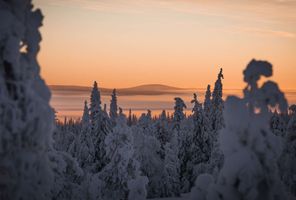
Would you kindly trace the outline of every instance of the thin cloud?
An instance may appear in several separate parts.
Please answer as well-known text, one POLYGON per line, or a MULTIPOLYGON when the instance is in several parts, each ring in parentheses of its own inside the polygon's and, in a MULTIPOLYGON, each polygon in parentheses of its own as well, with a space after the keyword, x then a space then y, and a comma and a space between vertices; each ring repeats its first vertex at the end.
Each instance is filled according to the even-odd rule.
POLYGON ((238 31, 243 32, 254 34, 262 36, 271 36, 285 38, 290 38, 294 39, 296 36, 296 34, 291 32, 284 31, 278 30, 272 30, 259 28, 243 27, 244 28, 239 28, 238 31))
POLYGON ((161 11, 169 10, 168 11, 209 16, 240 19, 246 18, 250 18, 263 21, 285 21, 289 20, 292 21, 296 20, 296 14, 293 12, 296 7, 296 0, 252 0, 248 1, 218 0, 208 0, 204 1, 198 0, 116 0, 118 1, 110 0, 53 0, 49 1, 45 0, 36 0, 36 1, 47 5, 58 6, 75 7, 94 11, 105 12, 123 12, 140 13, 152 9, 161 9, 161 11))

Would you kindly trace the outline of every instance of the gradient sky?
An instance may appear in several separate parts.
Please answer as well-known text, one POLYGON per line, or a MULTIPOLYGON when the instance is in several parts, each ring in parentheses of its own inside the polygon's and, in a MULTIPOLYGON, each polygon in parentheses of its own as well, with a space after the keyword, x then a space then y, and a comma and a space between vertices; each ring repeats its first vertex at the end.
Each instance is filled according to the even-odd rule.
POLYGON ((154 83, 168 84, 173 86, 203 88, 209 83, 213 84, 215 80, 220 67, 224 69, 225 79, 224 84, 225 88, 240 88, 244 86, 242 72, 246 65, 252 58, 268 60, 274 65, 274 75, 273 80, 277 81, 282 89, 296 89, 296 0, 181 0, 33 0, 34 4, 42 10, 45 17, 44 25, 41 29, 43 37, 39 59, 42 75, 49 84, 83 85, 90 86, 95 79, 101 87, 127 87, 141 84, 154 83))

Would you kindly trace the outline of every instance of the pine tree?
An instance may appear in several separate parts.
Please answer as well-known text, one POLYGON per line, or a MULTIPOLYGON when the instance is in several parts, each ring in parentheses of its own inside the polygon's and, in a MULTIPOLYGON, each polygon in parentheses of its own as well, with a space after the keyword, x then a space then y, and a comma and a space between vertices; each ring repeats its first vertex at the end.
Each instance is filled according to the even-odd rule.
POLYGON ((223 89, 222 80, 224 77, 222 68, 221 68, 216 81, 212 96, 212 101, 213 111, 212 116, 213 126, 213 130, 217 131, 224 127, 223 110, 224 107, 223 102, 223 98, 222 100, 223 95, 222 91, 223 89))
MULTIPOLYGON (((211 125, 212 125, 212 118, 213 108, 211 98, 212 94, 211 93, 211 89, 209 84, 207 87, 207 89, 205 95, 204 106, 204 110, 205 116, 211 125)), ((212 126, 209 127, 212 129, 212 126)))
POLYGON ((90 117, 88 105, 87 101, 85 99, 84 106, 84 107, 82 119, 81 121, 82 127, 89 127, 90 125, 90 117))
POLYGON ((221 132, 221 146, 226 158, 223 167, 220 172, 217 181, 209 186, 208 199, 225 199, 229 200, 236 199, 246 199, 250 200, 261 199, 286 199, 287 197, 282 183, 280 179, 277 164, 277 160, 281 152, 280 138, 274 135, 269 128, 269 124, 270 114, 268 110, 271 107, 278 107, 281 112, 286 112, 287 103, 283 94, 279 89, 276 83, 267 80, 260 88, 257 83, 261 76, 270 77, 272 74, 272 65, 265 61, 260 61, 252 60, 248 65, 244 73, 244 79, 247 85, 244 91, 244 95, 243 99, 233 96, 228 97, 225 106, 225 118, 226 126, 221 132))
POLYGON ((111 96, 110 111, 109 115, 113 124, 114 125, 115 125, 115 121, 118 116, 118 115, 117 111, 118 113, 117 98, 116 89, 114 89, 111 96))
POLYGON ((103 112, 107 115, 108 115, 107 110, 107 104, 104 104, 103 112))
POLYGON ((117 124, 114 128, 112 133, 107 136, 105 141, 107 149, 107 154, 110 161, 102 170, 99 175, 103 182, 102 189, 102 195, 104 200, 115 199, 121 200, 127 199, 129 191, 128 184, 131 180, 136 179, 140 177, 139 164, 136 160, 134 155, 133 140, 130 128, 127 126, 125 117, 119 116, 117 122, 117 124))
POLYGON ((290 192, 291 199, 293 199, 292 196, 296 197, 296 181, 295 177, 296 171, 295 167, 296 163, 296 153, 295 155, 296 149, 296 106, 292 104, 289 108, 290 114, 290 119, 287 126, 286 131, 284 143, 284 149, 278 163, 279 163, 280 170, 280 174, 289 194, 290 192))
POLYGON ((147 194, 147 192, 146 187, 149 181, 147 177, 143 176, 141 176, 131 180, 128 183, 128 189, 129 191, 128 200, 146 200, 147 194))
MULTIPOLYGON (((161 150, 160 143, 154 134, 155 130, 153 129, 151 124, 147 124, 147 126, 137 125, 139 126, 132 126, 132 130, 134 138, 135 155, 140 164, 140 170, 142 171, 143 175, 148 177, 149 181, 147 190, 148 190, 148 198, 160 197, 162 193, 162 178, 161 180, 163 169, 163 164, 160 153, 161 150), (151 129, 152 133, 149 133, 151 129)), ((146 118, 146 115, 143 116, 146 118)))
POLYGON ((151 110, 147 110, 147 114, 143 113, 139 119, 138 124, 142 130, 145 135, 151 135, 156 136, 153 134, 157 131, 155 131, 155 127, 154 127, 151 115, 151 110))
POLYGON ((171 135, 170 133, 169 126, 165 110, 163 110, 159 118, 156 120, 155 125, 156 136, 159 141, 160 142, 162 151, 164 151, 164 147, 166 143, 170 140, 171 135))
POLYGON ((53 175, 47 152, 48 147, 50 146, 51 136, 54 124, 54 114, 49 104, 50 96, 50 91, 40 76, 40 68, 37 61, 37 57, 40 47, 41 35, 38 28, 42 25, 43 16, 39 9, 34 9, 31 1, 16 1, 1 1, 1 5, 0 58, 0 155, 0 199, 21 199, 25 200, 44 199, 50 199, 49 194, 53 180, 53 175))
POLYGON ((85 101, 84 106, 83 116, 82 116, 80 133, 77 137, 73 145, 74 146, 72 151, 75 151, 72 154, 77 160, 79 164, 84 170, 89 171, 93 171, 94 169, 94 163, 96 159, 95 156, 95 147, 92 138, 90 124, 90 120, 89 109, 87 103, 87 101, 85 101))
POLYGON ((223 112, 224 106, 224 102, 222 98, 223 96, 223 89, 222 80, 224 77, 222 68, 221 68, 217 79, 215 83, 215 86, 212 95, 211 103, 210 104, 209 99, 210 89, 208 85, 205 102, 207 106, 204 108, 206 113, 206 117, 209 122, 211 125, 210 130, 211 130, 209 134, 210 134, 211 142, 210 140, 211 148, 211 154, 210 163, 208 167, 210 172, 217 175, 218 171, 219 171, 223 164, 224 157, 222 152, 219 146, 218 140, 219 136, 218 134, 225 124, 224 123, 223 112))
POLYGON ((128 126, 132 126, 133 124, 133 118, 131 109, 129 109, 129 113, 127 122, 128 126))
POLYGON ((290 106, 289 109, 290 113, 292 117, 296 114, 296 105, 294 104, 290 106))
POLYGON ((286 129, 287 125, 286 121, 284 117, 286 116, 282 114, 280 114, 276 111, 275 111, 272 116, 270 120, 270 126, 271 130, 275 135, 279 136, 284 137, 286 133, 286 129))
POLYGON ((51 195, 50 199, 84 199, 84 196, 82 196, 82 192, 81 183, 83 179, 83 172, 76 160, 69 154, 65 152, 52 150, 49 151, 49 153, 52 167, 54 171, 54 182, 53 186, 51 190, 51 195))
POLYGON ((110 129, 107 116, 104 113, 101 108, 101 98, 100 93, 98 89, 97 83, 95 80, 94 85, 91 94, 90 110, 90 114, 91 130, 92 140, 94 141, 95 155, 96 160, 95 161, 97 166, 95 170, 99 171, 107 164, 106 149, 105 142, 104 144, 105 138, 110 131, 110 129))
MULTIPOLYGON (((209 161, 211 152, 212 142, 210 137, 211 133, 211 125, 203 109, 202 108, 202 104, 198 102, 196 94, 194 94, 194 99, 190 103, 194 103, 193 112, 193 122, 194 126, 192 138, 192 162, 195 166, 196 165, 203 163, 207 163, 209 161)), ((191 187, 194 182, 196 177, 192 176, 190 182, 191 180, 191 187)))
POLYGON ((185 192, 187 191, 189 187, 189 183, 187 179, 186 174, 188 172, 187 168, 188 164, 188 160, 190 160, 190 156, 189 151, 191 145, 189 144, 191 143, 190 139, 191 135, 190 136, 190 131, 185 130, 185 127, 181 127, 185 122, 186 117, 184 113, 184 108, 186 108, 186 106, 184 102, 181 98, 177 97, 175 99, 174 113, 173 116, 173 121, 172 134, 173 134, 177 135, 178 145, 178 157, 180 161, 180 179, 182 187, 182 191, 185 192))
POLYGON ((163 179, 164 191, 164 197, 180 196, 181 191, 180 174, 180 161, 178 157, 178 144, 177 135, 173 134, 171 138, 170 137, 170 141, 165 144, 165 150, 164 171, 163 179))
POLYGON ((97 83, 95 80, 91 94, 90 111, 90 119, 92 127, 92 130, 97 130, 99 129, 98 125, 99 126, 98 122, 100 118, 101 110, 101 99, 100 92, 99 92, 97 83))
POLYGON ((175 125, 174 124, 174 129, 175 129, 179 130, 180 128, 180 122, 185 118, 184 109, 184 108, 186 109, 187 108, 186 105, 182 99, 178 97, 177 97, 173 100, 175 100, 174 113, 173 118, 175 125))

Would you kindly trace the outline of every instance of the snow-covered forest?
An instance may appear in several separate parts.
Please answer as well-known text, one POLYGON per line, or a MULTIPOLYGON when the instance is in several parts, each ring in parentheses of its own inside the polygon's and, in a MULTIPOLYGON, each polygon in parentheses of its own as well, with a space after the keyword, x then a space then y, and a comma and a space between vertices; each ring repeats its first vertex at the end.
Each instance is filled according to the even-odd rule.
POLYGON ((115 88, 110 97, 110 105, 102 105, 99 86, 95 81, 89 98, 84 102, 84 111, 80 121, 66 119, 63 123, 55 119, 53 109, 49 105, 50 91, 40 76, 40 68, 37 61, 41 36, 39 30, 43 17, 40 10, 35 10, 29 0, 0 0, 0 7, 0 181, 0 199, 34 200, 45 199, 62 200, 66 199, 97 200, 137 200, 172 197, 196 200, 233 200, 242 199, 251 200, 268 199, 273 200, 296 199, 296 105, 288 105, 284 94, 275 82, 269 80, 273 73, 273 67, 269 62, 254 59, 249 62, 243 72, 243 79, 246 85, 243 91, 243 97, 229 96, 225 101, 222 99, 224 74, 221 68, 212 87, 208 84, 204 102, 199 102, 199 94, 192 94, 193 109, 190 115, 183 113, 186 106, 181 98, 175 97, 174 113, 170 115, 164 110, 160 116, 154 116, 149 109, 138 118, 131 111, 128 116, 124 115, 122 109, 117 103, 118 97, 115 88), (258 83, 263 76, 267 81, 258 83))

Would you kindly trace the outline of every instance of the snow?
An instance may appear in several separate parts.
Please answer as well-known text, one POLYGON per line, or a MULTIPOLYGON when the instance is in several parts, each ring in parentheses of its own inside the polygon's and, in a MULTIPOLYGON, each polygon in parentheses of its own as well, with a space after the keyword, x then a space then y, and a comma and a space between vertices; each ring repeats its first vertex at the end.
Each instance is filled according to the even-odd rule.
POLYGON ((1 186, 0 193, 2 199, 47 199, 50 193, 54 175, 50 165, 49 155, 47 151, 51 146, 51 140, 53 128, 54 118, 53 110, 49 107, 50 92, 39 74, 40 69, 37 60, 37 56, 41 39, 39 28, 42 24, 43 17, 40 10, 34 10, 30 1, 15 0, 13 1, 1 1, 0 4, 0 64, 1 68, 0 73, 0 165, 1 172, 0 177, 1 186), (21 43, 26 47, 26 51, 21 52, 21 43))
POLYGON ((257 84, 257 81, 259 81, 261 76, 268 77, 272 76, 272 66, 269 62, 265 61, 258 61, 254 59, 252 59, 243 72, 244 77, 244 81, 251 85, 256 84, 257 84))
POLYGON ((95 81, 90 96, 90 106, 85 100, 83 114, 81 120, 65 119, 63 123, 54 120, 54 110, 49 106, 50 92, 39 74, 40 68, 36 59, 41 39, 39 28, 42 24, 43 17, 40 10, 34 10, 30 0, 0 1, 0 19, 6 19, 0 22, 0 177, 0 199, 44 199, 137 200, 151 199, 176 200, 191 200, 195 199, 206 200, 225 199, 229 200, 244 199, 252 200, 263 199, 296 199, 296 155, 296 105, 288 106, 285 96, 275 82, 268 80, 259 85, 258 81, 263 77, 272 78, 272 65, 268 61, 252 60, 243 72, 246 84, 243 97, 229 96, 224 103, 222 98, 223 90, 223 69, 219 71, 213 92, 208 84, 204 103, 198 101, 197 94, 193 94, 193 111, 187 117, 184 112, 186 106, 182 98, 176 97, 173 116, 168 116, 165 110, 159 117, 152 116, 150 109, 138 119, 130 112, 127 119, 118 105, 116 90, 112 91, 109 112, 105 103, 102 110, 100 91, 95 81))
POLYGON ((187 194, 181 194, 181 196, 179 197, 175 197, 161 198, 153 198, 150 200, 190 200, 190 193, 185 193, 187 194))

